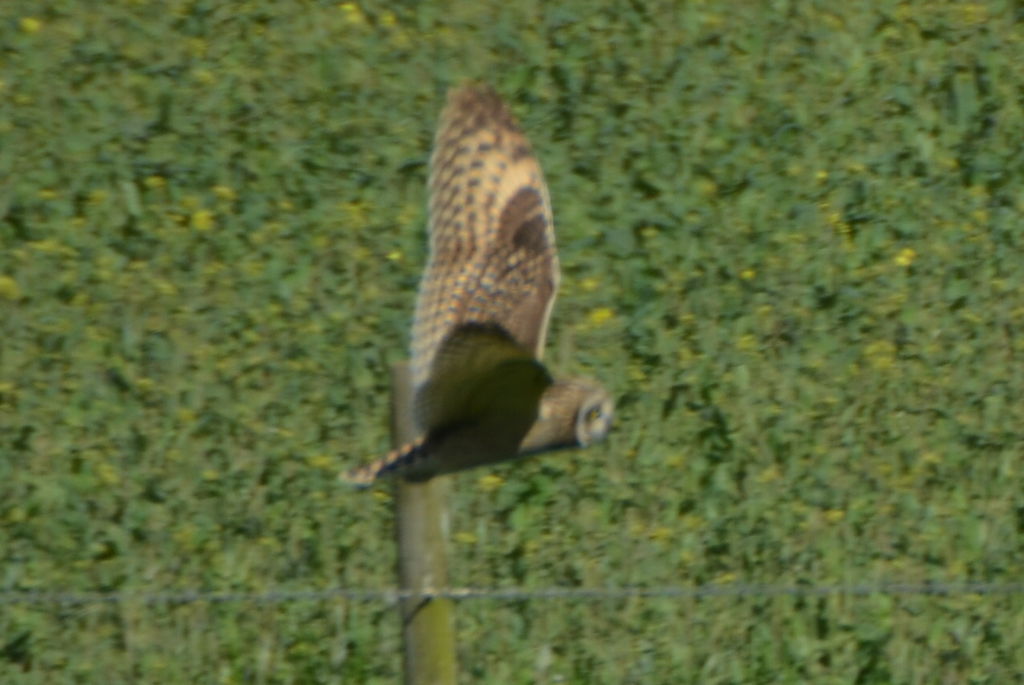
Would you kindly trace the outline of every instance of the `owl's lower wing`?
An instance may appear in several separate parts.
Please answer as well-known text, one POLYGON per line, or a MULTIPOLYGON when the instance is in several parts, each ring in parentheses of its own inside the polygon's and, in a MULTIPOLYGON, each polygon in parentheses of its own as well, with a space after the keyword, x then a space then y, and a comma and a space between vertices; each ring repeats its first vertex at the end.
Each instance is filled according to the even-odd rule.
POLYGON ((426 437, 390 452, 384 456, 369 463, 347 471, 339 475, 339 481, 360 488, 370 487, 376 482, 389 476, 414 475, 425 461, 429 469, 428 457, 429 453, 426 437))
POLYGON ((428 434, 473 421, 480 422, 490 413, 506 412, 514 418, 526 415, 536 418, 541 395, 552 381, 544 366, 497 324, 466 323, 458 326, 442 341, 435 355, 428 380, 415 390, 413 411, 416 422, 428 434))
POLYGON ((440 345, 430 379, 416 393, 414 411, 419 423, 427 428, 425 437, 370 464, 341 475, 342 481, 365 486, 381 478, 392 475, 418 480, 517 457, 522 442, 539 415, 541 399, 552 380, 546 369, 502 329, 496 325, 463 324, 440 345))

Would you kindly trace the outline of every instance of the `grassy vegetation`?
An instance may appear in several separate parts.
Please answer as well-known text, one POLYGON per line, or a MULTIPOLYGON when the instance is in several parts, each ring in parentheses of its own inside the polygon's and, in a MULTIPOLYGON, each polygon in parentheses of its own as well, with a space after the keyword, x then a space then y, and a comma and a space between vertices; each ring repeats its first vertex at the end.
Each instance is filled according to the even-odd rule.
MULTIPOLYGON (((1024 576, 1024 268, 1024 88, 1022 11, 1011 2, 545 2, 417 3, 4 0, 0 23, 0 592, 390 588, 394 563, 389 492, 342 492, 333 475, 386 449, 387 367, 402 357, 424 251, 425 159, 446 88, 465 79, 485 79, 506 95, 539 150, 551 188, 565 274, 548 353, 554 368, 602 377, 619 397, 619 424, 606 445, 455 477, 451 579, 456 586, 599 586, 729 583, 1017 582, 1024 576)), ((1024 596, 871 597, 723 597, 694 600, 464 602, 457 607, 461 668, 466 682, 683 683, 1006 683, 1024 678, 1024 596)), ((130 602, 70 606, 10 605, 0 609, 0 680, 28 683, 395 682, 401 673, 395 609, 362 602, 200 603, 172 606, 130 602)))

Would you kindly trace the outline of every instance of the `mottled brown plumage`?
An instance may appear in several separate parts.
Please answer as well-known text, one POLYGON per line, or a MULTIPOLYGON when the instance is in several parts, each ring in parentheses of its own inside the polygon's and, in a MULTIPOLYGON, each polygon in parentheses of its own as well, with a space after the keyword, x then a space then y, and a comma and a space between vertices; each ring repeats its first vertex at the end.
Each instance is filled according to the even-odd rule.
POLYGON ((514 340, 540 358, 543 352, 548 320, 560 277, 549 198, 540 167, 522 131, 497 94, 487 88, 464 87, 453 92, 442 115, 431 160, 429 216, 430 257, 421 284, 412 335, 412 376, 416 388, 427 379, 436 349, 456 325, 469 322, 499 322, 514 340))
POLYGON ((411 370, 414 395, 414 418, 423 438, 342 476, 342 480, 365 486, 388 474, 417 480, 544 450, 589 444, 606 436, 613 411, 611 397, 597 382, 581 379, 553 380, 540 361, 560 275, 550 203, 540 166, 523 132, 498 95, 486 87, 469 86, 452 91, 440 121, 432 155, 429 188, 429 260, 420 287, 413 328, 411 370))

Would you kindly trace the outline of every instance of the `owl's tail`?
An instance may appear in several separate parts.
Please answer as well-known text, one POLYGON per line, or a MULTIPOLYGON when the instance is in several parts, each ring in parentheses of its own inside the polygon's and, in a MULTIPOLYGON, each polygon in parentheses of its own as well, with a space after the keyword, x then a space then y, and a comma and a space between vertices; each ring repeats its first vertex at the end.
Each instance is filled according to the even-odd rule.
POLYGON ((428 456, 428 451, 425 438, 421 438, 405 445, 370 463, 339 474, 339 481, 361 488, 369 487, 379 480, 391 476, 406 474, 412 475, 416 471, 416 467, 428 456))

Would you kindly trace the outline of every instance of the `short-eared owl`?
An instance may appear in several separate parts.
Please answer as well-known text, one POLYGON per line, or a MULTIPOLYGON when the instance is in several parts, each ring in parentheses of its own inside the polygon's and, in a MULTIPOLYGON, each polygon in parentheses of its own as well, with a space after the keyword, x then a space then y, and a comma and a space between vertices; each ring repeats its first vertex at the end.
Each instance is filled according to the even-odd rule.
POLYGON ((420 286, 413 329, 411 371, 414 395, 414 417, 422 438, 372 463, 341 475, 343 481, 365 486, 386 475, 398 475, 414 481, 544 450, 586 445, 606 437, 614 409, 610 395, 599 383, 584 379, 553 379, 540 361, 559 276, 550 202, 540 167, 523 132, 498 95, 487 87, 467 86, 451 91, 436 134, 429 179, 429 261, 420 286))

